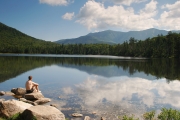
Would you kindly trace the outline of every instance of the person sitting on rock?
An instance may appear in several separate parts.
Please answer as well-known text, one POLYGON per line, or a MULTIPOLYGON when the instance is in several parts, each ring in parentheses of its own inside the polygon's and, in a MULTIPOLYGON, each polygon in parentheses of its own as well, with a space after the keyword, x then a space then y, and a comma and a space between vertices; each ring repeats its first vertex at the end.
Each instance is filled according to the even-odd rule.
POLYGON ((26 82, 25 86, 26 88, 26 93, 40 92, 42 91, 39 91, 39 87, 38 86, 40 85, 32 81, 32 76, 29 76, 27 81, 26 82))

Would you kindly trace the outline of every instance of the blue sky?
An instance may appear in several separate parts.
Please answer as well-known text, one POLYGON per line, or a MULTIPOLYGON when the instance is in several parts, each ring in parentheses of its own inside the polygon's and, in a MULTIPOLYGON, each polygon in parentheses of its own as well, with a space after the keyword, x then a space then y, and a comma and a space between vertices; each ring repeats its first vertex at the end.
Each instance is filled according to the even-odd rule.
POLYGON ((142 30, 150 28, 154 28, 168 30, 180 30, 180 0, 0 0, 0 22, 5 24, 18 30, 26 34, 36 38, 41 39, 48 41, 56 41, 62 39, 73 38, 85 35, 91 32, 96 32, 105 30, 126 31, 138 30, 142 30))

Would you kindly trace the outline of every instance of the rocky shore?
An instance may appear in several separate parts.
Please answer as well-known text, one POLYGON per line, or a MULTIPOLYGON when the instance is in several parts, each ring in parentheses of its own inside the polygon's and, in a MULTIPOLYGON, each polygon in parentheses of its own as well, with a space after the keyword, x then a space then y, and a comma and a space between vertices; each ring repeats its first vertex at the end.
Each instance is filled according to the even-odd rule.
MULTIPOLYGON (((26 94, 26 92, 25 88, 14 88, 10 90, 12 91, 10 92, 8 92, 0 91, 0 96, 10 95, 16 98, 7 100, 3 99, 0 99, 0 117, 3 118, 8 118, 18 113, 20 113, 22 117, 26 120, 32 120, 34 116, 37 120, 45 120, 43 119, 50 120, 65 120, 65 116, 56 106, 56 105, 51 104, 49 105, 45 104, 51 101, 51 99, 44 97, 44 95, 40 92, 26 94)), ((79 113, 73 113, 72 116, 74 118, 81 118, 83 115, 79 113)), ((86 120, 90 120, 92 119, 88 116, 84 116, 83 119, 86 120)), ((105 120, 105 118, 101 118, 101 120, 105 120)))

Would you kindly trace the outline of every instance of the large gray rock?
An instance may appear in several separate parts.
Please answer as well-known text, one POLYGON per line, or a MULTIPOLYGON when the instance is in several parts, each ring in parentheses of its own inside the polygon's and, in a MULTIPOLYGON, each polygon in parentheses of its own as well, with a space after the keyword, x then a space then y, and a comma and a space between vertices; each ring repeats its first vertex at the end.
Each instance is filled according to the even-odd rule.
POLYGON ((3 117, 9 117, 17 113, 21 113, 26 109, 31 107, 33 105, 31 105, 27 103, 25 103, 21 101, 14 100, 12 99, 13 100, 1 101, 0 102, 0 116, 3 117))
POLYGON ((41 94, 43 93, 38 92, 34 92, 34 93, 25 94, 24 97, 25 99, 30 100, 37 100, 41 98, 43 98, 45 97, 41 94))
POLYGON ((11 92, 15 94, 16 95, 22 95, 26 94, 26 89, 24 88, 14 88, 10 90, 12 91, 11 92))
POLYGON ((56 108, 51 106, 45 105, 36 105, 38 106, 33 106, 25 110, 22 114, 23 119, 28 120, 32 120, 34 116, 35 117, 38 119, 36 120, 65 120, 65 117, 63 113, 56 108))

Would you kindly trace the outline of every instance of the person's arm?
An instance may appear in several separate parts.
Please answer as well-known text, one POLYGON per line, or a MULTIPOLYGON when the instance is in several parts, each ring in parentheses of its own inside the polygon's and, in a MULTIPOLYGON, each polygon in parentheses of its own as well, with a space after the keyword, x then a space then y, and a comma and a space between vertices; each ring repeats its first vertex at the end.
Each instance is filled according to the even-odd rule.
POLYGON ((31 83, 35 86, 38 86, 40 84, 33 82, 31 83))

